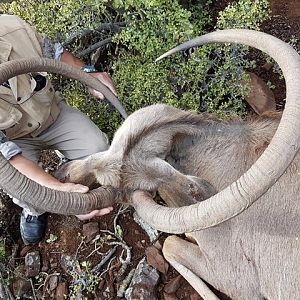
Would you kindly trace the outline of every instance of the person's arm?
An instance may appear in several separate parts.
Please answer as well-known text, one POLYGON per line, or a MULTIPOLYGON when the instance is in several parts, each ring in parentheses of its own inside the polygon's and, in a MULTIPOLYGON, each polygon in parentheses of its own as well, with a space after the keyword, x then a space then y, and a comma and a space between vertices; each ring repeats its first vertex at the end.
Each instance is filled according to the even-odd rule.
MULTIPOLYGON (((86 65, 86 64, 79 59, 77 58, 71 53, 65 50, 63 50, 63 52, 60 57, 61 61, 73 66, 76 67, 80 68, 86 65)), ((110 75, 108 73, 104 72, 95 72, 89 74, 95 77, 108 87, 115 95, 117 94, 116 89, 114 85, 110 75)), ((99 92, 95 90, 91 89, 90 92, 95 96, 101 98, 99 99, 104 99, 104 96, 99 92)))
MULTIPOLYGON (((53 43, 49 37, 43 36, 39 34, 39 33, 35 31, 37 37, 41 44, 42 52, 44 57, 59 60, 70 65, 74 67, 80 68, 86 65, 85 63, 68 51, 59 43, 53 43)), ((95 77, 99 80, 111 90, 115 95, 117 94, 116 89, 110 76, 107 72, 94 72, 89 74, 95 77)), ((104 99, 104 96, 99 92, 93 89, 88 90, 95 96, 101 99, 104 99)))
POLYGON ((11 165, 15 167, 17 170, 30 179, 40 184, 49 188, 63 191, 72 192, 79 192, 84 193, 88 192, 89 188, 80 184, 67 183, 63 183, 58 180, 50 174, 45 172, 42 168, 35 163, 21 155, 22 154, 18 154, 14 156, 9 160, 11 165))
MULTIPOLYGON (((29 160, 20 154, 16 154, 18 155, 13 156, 9 161, 17 170, 27 177, 40 184, 41 185, 54 189, 67 192, 74 192, 85 193, 90 189, 86 186, 80 184, 68 183, 63 183, 58 180, 54 177, 44 171, 43 169, 33 162, 29 160)), ((86 220, 106 214, 112 211, 113 207, 109 207, 99 210, 94 210, 88 214, 80 215, 75 215, 81 220, 86 220)))
MULTIPOLYGON (((54 177, 47 173, 41 168, 36 164, 23 156, 21 150, 13 141, 9 141, 4 133, 0 130, 0 151, 4 158, 8 160, 10 164, 16 168, 19 172, 36 182, 44 186, 54 189, 69 192, 76 192, 85 193, 90 189, 86 186, 80 184, 68 183, 63 183, 58 180, 54 177)), ((94 210, 88 214, 82 215, 76 215, 81 220, 85 220, 106 214, 112 211, 112 207, 108 207, 100 210, 94 210)))

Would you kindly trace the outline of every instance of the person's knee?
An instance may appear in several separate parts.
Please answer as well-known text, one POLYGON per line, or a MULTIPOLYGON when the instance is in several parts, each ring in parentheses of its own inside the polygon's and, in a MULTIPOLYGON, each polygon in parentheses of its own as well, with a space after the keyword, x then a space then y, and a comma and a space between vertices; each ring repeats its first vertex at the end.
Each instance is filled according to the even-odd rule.
POLYGON ((105 133, 101 132, 99 135, 98 139, 95 139, 95 141, 92 141, 90 144, 89 148, 91 149, 92 153, 102 152, 108 150, 109 146, 109 141, 107 135, 105 133))
POLYGON ((70 151, 68 156, 71 156, 71 160, 76 159, 82 159, 93 154, 106 151, 109 147, 109 141, 106 135, 102 131, 92 138, 91 136, 88 140, 89 141, 85 143, 84 148, 79 151, 70 151))

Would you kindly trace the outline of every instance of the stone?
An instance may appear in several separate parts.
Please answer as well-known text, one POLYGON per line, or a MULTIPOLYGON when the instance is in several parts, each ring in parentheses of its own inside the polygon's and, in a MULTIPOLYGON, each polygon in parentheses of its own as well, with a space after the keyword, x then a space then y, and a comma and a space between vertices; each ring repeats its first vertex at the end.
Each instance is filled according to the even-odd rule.
POLYGON ((56 289, 58 285, 58 277, 57 275, 53 275, 49 277, 48 284, 49 291, 52 291, 56 289))
POLYGON ((128 300, 158 300, 157 296, 156 287, 159 279, 159 275, 157 271, 152 267, 148 265, 144 257, 139 263, 135 271, 131 282, 129 287, 125 293, 125 298, 128 300))
POLYGON ((40 257, 40 253, 38 251, 34 251, 32 252, 28 252, 25 257, 25 261, 26 275, 28 277, 34 277, 39 274, 41 265, 40 257))
POLYGON ((178 297, 174 294, 172 294, 164 293, 164 300, 178 300, 178 297))
POLYGON ((23 278, 17 278, 13 281, 12 286, 12 291, 15 297, 22 297, 29 294, 31 291, 31 285, 30 280, 27 280, 23 278))
POLYGON ((59 283, 56 289, 55 298, 57 300, 63 300, 67 299, 68 291, 68 286, 66 282, 63 282, 59 283))
POLYGON ((87 243, 93 240, 99 233, 99 226, 98 222, 90 222, 85 224, 84 223, 82 231, 84 236, 85 236, 85 242, 87 243))
POLYGON ((190 300, 202 300, 201 296, 196 292, 193 292, 190 296, 190 300))
POLYGON ((160 251, 162 251, 163 246, 162 245, 160 241, 158 240, 152 245, 160 251))
POLYGON ((247 73, 250 77, 250 87, 251 89, 249 94, 245 99, 248 103, 258 115, 260 115, 265 112, 270 111, 275 111, 276 109, 276 105, 275 98, 273 93, 265 82, 259 77, 255 74, 251 72, 247 72, 247 73))
POLYGON ((63 270, 67 273, 73 269, 74 261, 72 257, 68 255, 62 254, 61 259, 61 266, 63 270))
POLYGON ((147 257, 147 260, 148 264, 156 269, 160 272, 164 274, 165 274, 168 272, 169 266, 168 262, 165 259, 162 254, 160 250, 158 250, 155 246, 151 246, 146 248, 145 253, 147 257))
POLYGON ((166 284, 165 284, 164 288, 164 292, 169 294, 176 293, 176 292, 179 288, 181 284, 181 281, 182 277, 183 276, 179 275, 178 276, 172 279, 166 284))
POLYGON ((32 250, 33 246, 29 245, 27 245, 21 249, 20 254, 21 257, 25 257, 25 256, 28 252, 32 250))

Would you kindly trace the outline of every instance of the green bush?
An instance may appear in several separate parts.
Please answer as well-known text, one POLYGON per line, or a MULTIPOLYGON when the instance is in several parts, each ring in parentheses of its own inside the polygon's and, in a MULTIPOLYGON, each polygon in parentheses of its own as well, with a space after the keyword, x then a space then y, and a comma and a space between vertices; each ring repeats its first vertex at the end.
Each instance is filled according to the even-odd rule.
MULTIPOLYGON (((178 1, 169 1, 165 0, 150 6, 148 1, 139 1, 134 5, 126 5, 129 1, 122 2, 127 11, 124 16, 128 25, 115 39, 119 44, 127 47, 114 64, 114 79, 117 84, 120 98, 128 110, 133 111, 142 106, 158 102, 163 102, 186 109, 214 112, 221 114, 245 114, 245 106, 242 100, 248 92, 248 88, 245 84, 248 79, 243 69, 253 65, 245 60, 245 56, 248 52, 247 48, 235 45, 225 46, 215 45, 203 46, 192 53, 180 54, 166 59, 162 62, 154 63, 155 59, 167 50, 184 41, 205 33, 207 26, 211 24, 208 3, 198 2, 182 7, 178 1)), ((254 1, 242 0, 229 5, 220 15, 217 21, 216 28, 229 28, 234 23, 234 27, 247 28, 258 28, 262 21, 266 20, 269 14, 267 1, 263 0, 254 1)))
POLYGON ((100 24, 101 20, 100 15, 106 12, 105 1, 99 1, 89 0, 81 1, 43 0, 39 1, 29 0, 18 0, 11 3, 2 3, 0 7, 0 12, 18 15, 29 23, 37 28, 39 32, 43 33, 52 38, 56 42, 63 42, 73 34, 82 30, 82 29, 93 28, 100 24))
MULTIPOLYGON (((155 59, 164 52, 180 43, 212 30, 213 27, 217 29, 230 28, 245 28, 258 29, 262 22, 269 17, 268 0, 238 0, 230 4, 224 11, 220 13, 214 25, 210 14, 210 6, 212 1, 190 0, 181 1, 177 0, 90 0, 83 3, 73 0, 66 1, 58 0, 43 0, 39 1, 27 0, 23 0, 8 4, 1 4, 2 11, 19 15, 35 26, 38 30, 47 34, 55 40, 62 42, 86 28, 94 28, 106 20, 125 22, 126 28, 112 37, 116 47, 113 53, 108 53, 108 64, 112 67, 111 71, 118 91, 118 97, 129 113, 141 107, 158 102, 164 102, 185 109, 214 112, 224 116, 233 114, 244 115, 246 111, 242 100, 248 91, 247 80, 244 70, 253 64, 245 59, 248 48, 236 45, 223 46, 219 45, 209 45, 174 55, 155 64, 155 59)), ((113 110, 110 106, 89 96, 81 85, 63 81, 61 84, 65 98, 73 105, 86 112, 101 129, 108 133, 110 137, 122 121, 118 113, 113 110)), ((68 45, 69 49, 74 52, 82 47, 84 43, 92 43, 95 37, 91 39, 78 39, 68 45)), ((84 57, 88 61, 90 57, 84 57)))

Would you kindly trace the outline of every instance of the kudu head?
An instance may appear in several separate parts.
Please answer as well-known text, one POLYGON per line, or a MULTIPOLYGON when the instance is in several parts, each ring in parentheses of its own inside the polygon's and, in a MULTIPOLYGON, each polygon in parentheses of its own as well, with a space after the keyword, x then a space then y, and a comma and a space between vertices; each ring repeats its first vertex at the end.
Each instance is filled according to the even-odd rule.
MULTIPOLYGON (((203 201, 192 205, 176 208, 165 207, 155 203, 148 191, 157 190, 167 191, 167 197, 178 195, 189 198, 187 203, 191 203, 193 197, 197 200, 202 200, 203 191, 209 194, 214 194, 214 190, 208 183, 202 182, 200 178, 191 177, 180 173, 164 160, 171 148, 173 142, 183 134, 194 134, 193 124, 201 125, 201 118, 195 114, 180 112, 174 108, 158 105, 139 110, 130 116, 116 134, 112 145, 107 154, 117 157, 115 173, 118 179, 112 185, 134 191, 131 200, 138 214, 146 221, 155 228, 170 233, 182 233, 194 231, 217 225, 237 215, 246 209, 265 193, 280 177, 292 161, 299 149, 300 143, 300 59, 296 51, 289 45, 265 33, 242 29, 233 29, 214 32, 190 41, 175 48, 160 57, 160 59, 173 53, 193 47, 209 43, 239 43, 251 46, 267 53, 278 63, 282 70, 285 78, 287 91, 286 104, 279 126, 271 142, 264 152, 248 171, 243 174, 239 179, 223 190, 203 201)), ((101 168, 104 162, 94 157, 88 160, 94 160, 93 168, 95 177, 101 172, 99 180, 105 176, 105 169, 101 168)))
POLYGON ((237 215, 245 210, 264 194, 280 177, 293 160, 300 147, 300 61, 298 53, 289 45, 274 37, 264 33, 243 29, 232 29, 219 31, 207 34, 187 42, 165 53, 158 60, 179 51, 209 43, 238 43, 254 47, 267 53, 275 60, 282 69, 286 83, 286 105, 278 128, 268 147, 255 163, 239 179, 223 190, 202 202, 188 206, 177 208, 170 208, 159 205, 154 202, 150 194, 143 191, 137 191, 133 194, 132 201, 137 213, 147 222, 155 228, 170 233, 182 233, 200 230, 217 225, 237 215))

